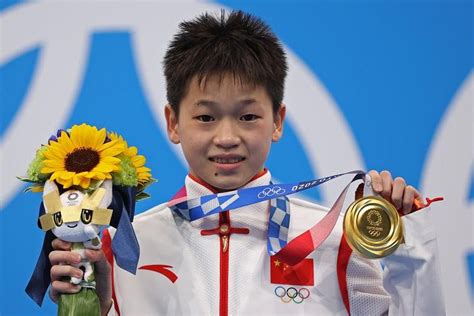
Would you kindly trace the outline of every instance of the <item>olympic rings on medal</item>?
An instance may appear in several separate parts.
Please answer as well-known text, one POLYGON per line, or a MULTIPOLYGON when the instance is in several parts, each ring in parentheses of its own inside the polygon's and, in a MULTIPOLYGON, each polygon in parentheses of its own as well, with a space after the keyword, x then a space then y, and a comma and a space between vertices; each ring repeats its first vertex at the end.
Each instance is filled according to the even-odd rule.
POLYGON ((287 303, 288 303, 292 301, 297 304, 301 304, 305 299, 309 298, 310 294, 310 290, 306 288, 300 288, 299 290, 294 287, 290 287, 287 289, 282 286, 277 286, 274 290, 275 295, 280 298, 282 302, 287 303))
POLYGON ((286 190, 278 186, 274 186, 272 187, 268 187, 258 193, 257 197, 261 199, 268 196, 269 197, 273 196, 274 195, 280 195, 285 193, 286 191, 286 190))

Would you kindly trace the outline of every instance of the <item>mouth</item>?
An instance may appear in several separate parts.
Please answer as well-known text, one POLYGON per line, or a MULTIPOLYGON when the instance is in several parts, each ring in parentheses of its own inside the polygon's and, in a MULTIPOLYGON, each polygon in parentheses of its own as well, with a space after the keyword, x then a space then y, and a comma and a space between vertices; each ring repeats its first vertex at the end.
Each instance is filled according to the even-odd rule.
POLYGON ((209 158, 209 160, 218 164, 229 165, 236 164, 245 160, 245 157, 240 156, 236 156, 232 155, 233 156, 214 156, 209 158))
POLYGON ((70 228, 74 228, 78 226, 77 222, 76 224, 71 224, 73 225, 67 224, 65 225, 70 228))

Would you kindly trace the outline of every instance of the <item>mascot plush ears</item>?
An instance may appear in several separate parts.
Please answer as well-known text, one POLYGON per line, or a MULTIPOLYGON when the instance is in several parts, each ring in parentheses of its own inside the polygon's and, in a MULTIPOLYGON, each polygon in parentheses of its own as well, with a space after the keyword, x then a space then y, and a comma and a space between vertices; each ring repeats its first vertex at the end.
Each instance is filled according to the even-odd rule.
POLYGON ((99 235, 110 223, 113 211, 107 208, 112 203, 112 180, 105 180, 94 192, 85 194, 79 190, 68 190, 60 195, 57 185, 52 181, 48 180, 45 184, 43 192, 43 202, 45 213, 39 217, 41 229, 46 232, 50 230, 56 237, 69 242, 83 242, 87 248, 100 248, 100 244, 92 245, 86 244, 91 240, 99 239, 99 235))

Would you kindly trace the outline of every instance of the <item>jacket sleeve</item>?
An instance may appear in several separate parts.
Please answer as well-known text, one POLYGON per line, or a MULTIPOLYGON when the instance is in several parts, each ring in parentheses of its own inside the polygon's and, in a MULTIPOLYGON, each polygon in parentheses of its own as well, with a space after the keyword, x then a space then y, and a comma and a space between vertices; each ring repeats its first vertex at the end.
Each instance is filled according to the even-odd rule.
POLYGON ((400 245, 395 252, 381 260, 370 260, 362 257, 356 253, 352 252, 346 270, 347 287, 350 315, 445 315, 445 310, 438 265, 439 261, 435 233, 431 221, 430 208, 426 208, 402 217, 405 243, 400 245))
POLYGON ((431 209, 428 207, 402 217, 404 228, 404 243, 391 255, 381 260, 384 266, 383 277, 383 284, 390 297, 389 315, 445 315, 444 299, 441 287, 439 264, 439 258, 435 231, 431 218, 431 209))
MULTIPOLYGON (((363 258, 355 253, 351 254, 346 273, 347 283, 347 290, 351 315, 362 315, 366 314, 375 315, 445 315, 444 299, 441 287, 439 263, 436 235, 432 221, 430 207, 426 207, 402 217, 404 241, 394 253, 380 260, 371 260, 363 258)), ((363 190, 363 196, 374 195, 371 185, 371 179, 367 176, 363 190)))

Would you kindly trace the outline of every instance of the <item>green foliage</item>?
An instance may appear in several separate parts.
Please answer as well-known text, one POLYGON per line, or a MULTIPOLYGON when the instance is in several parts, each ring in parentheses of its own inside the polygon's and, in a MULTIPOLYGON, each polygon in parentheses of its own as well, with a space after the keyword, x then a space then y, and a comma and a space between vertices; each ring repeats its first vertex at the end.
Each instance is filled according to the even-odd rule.
POLYGON ((117 185, 128 186, 138 186, 138 179, 136 170, 134 166, 130 157, 129 157, 122 154, 116 157, 121 160, 120 165, 120 171, 112 173, 113 183, 117 185))
POLYGON ((44 182, 48 179, 49 175, 45 174, 43 174, 39 171, 42 169, 43 165, 43 160, 45 159, 44 154, 47 148, 46 146, 41 146, 36 152, 35 158, 33 160, 30 164, 27 171, 28 180, 38 183, 39 182, 44 182))

